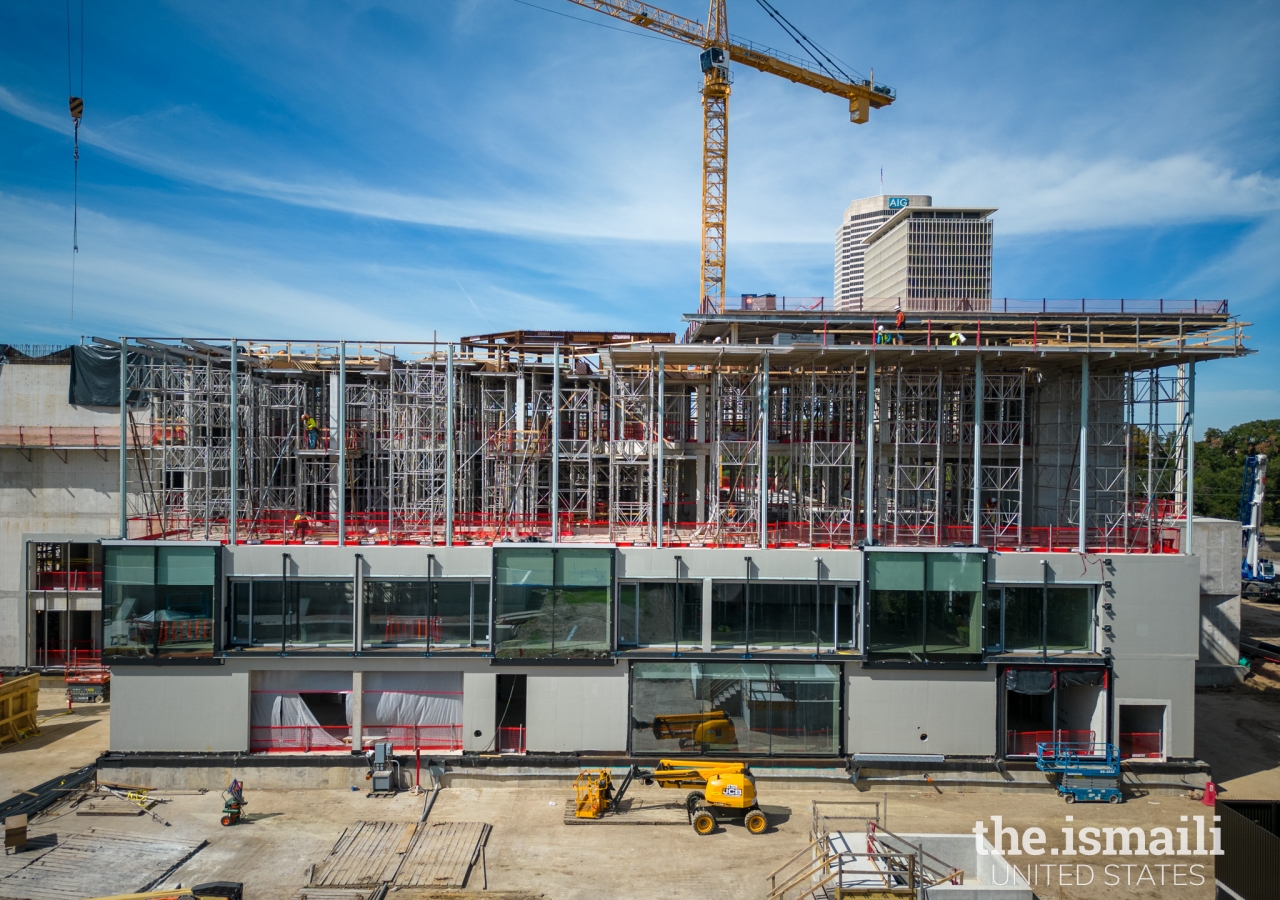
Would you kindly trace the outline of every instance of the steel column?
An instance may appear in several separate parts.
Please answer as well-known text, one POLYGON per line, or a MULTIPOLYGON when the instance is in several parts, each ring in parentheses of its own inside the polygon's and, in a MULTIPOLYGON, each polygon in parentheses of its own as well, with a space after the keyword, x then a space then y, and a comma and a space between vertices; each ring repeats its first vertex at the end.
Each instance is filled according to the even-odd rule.
POLYGON ((239 457, 238 380, 238 341, 233 338, 230 342, 231 361, 230 366, 230 420, 229 425, 230 447, 229 500, 228 538, 230 545, 235 546, 238 542, 238 479, 239 457))
POLYGON ((1084 355, 1081 362, 1082 370, 1080 421, 1079 463, 1078 484, 1078 540, 1077 551, 1083 554, 1087 548, 1087 472, 1089 381, 1089 357, 1084 355))
MULTIPOLYGON (((127 339, 122 336, 120 340, 120 376, 119 399, 120 406, 119 437, 119 530, 121 540, 127 539, 127 433, 128 429, 127 412, 127 339)), ((46 624, 48 612, 46 607, 46 624)))
POLYGON ((346 496, 347 474, 346 429, 346 342, 342 340, 339 344, 339 362, 337 392, 337 423, 339 447, 337 486, 338 546, 346 546, 346 496))
POLYGON ((1184 455, 1186 470, 1185 480, 1186 512, 1186 531, 1184 553, 1191 555, 1194 551, 1194 498, 1195 451, 1194 428, 1195 402, 1195 362, 1190 360, 1187 364, 1187 382, 1186 386, 1187 404, 1187 417, 1185 433, 1186 451, 1184 455))
POLYGON ((873 350, 868 356, 868 371, 866 413, 866 448, 864 510, 866 533, 867 546, 874 545, 873 525, 874 521, 874 485, 875 473, 873 455, 875 436, 875 354, 873 350))
POLYGON ((550 503, 552 543, 558 543, 560 538, 559 513, 560 429, 561 384, 560 379, 560 348, 558 344, 553 348, 553 374, 551 412, 551 442, 550 503))
POLYGON ((972 486, 973 490, 972 533, 971 545, 979 546, 981 542, 981 512, 982 460, 983 404, 984 391, 981 349, 980 347, 976 348, 975 364, 974 431, 972 486))
POLYGON ((657 444, 656 452, 657 462, 656 492, 655 543, 657 547, 663 547, 663 534, 665 487, 664 467, 665 405, 665 354, 659 351, 658 358, 657 390, 656 432, 657 444))
POLYGON ((445 473, 445 546, 453 546, 454 537, 455 451, 454 453, 455 432, 454 346, 450 342, 447 346, 446 361, 446 446, 445 473))
POLYGON ((769 356, 767 352, 763 355, 760 390, 759 477, 759 542, 762 549, 767 547, 768 529, 768 421, 769 399, 769 356))

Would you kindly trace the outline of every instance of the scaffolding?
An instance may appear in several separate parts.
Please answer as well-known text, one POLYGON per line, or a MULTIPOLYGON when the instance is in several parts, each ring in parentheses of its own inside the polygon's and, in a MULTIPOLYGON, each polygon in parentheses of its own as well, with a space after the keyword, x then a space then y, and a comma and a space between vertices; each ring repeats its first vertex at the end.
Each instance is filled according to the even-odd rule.
POLYGON ((1117 322, 1041 330, 1040 323, 1004 318, 972 347, 944 345, 932 322, 907 322, 889 345, 860 343, 875 326, 828 330, 824 319, 810 342, 780 344, 675 344, 670 337, 533 331, 466 339, 456 345, 361 345, 264 342, 130 341, 126 367, 126 503, 131 537, 266 542, 439 544, 551 539, 670 546, 852 547, 865 542, 904 546, 982 545, 1000 548, 1177 552, 1192 490, 1187 478, 1195 360, 1244 352, 1220 343, 1221 321, 1209 316, 1199 337, 1183 315, 1178 325, 1143 326, 1146 337, 1124 344, 1117 322))

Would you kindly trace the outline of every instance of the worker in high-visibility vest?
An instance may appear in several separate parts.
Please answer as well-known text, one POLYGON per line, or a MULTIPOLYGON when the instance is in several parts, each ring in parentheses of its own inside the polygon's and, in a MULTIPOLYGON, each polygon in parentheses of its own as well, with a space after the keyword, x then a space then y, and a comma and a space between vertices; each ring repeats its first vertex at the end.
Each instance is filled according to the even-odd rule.
POLYGON ((302 417, 304 429, 307 435, 309 449, 316 449, 319 435, 318 424, 314 416, 304 413, 302 417))
POLYGON ((966 343, 967 339, 963 332, 957 330, 952 332, 949 337, 951 346, 959 346, 966 343))

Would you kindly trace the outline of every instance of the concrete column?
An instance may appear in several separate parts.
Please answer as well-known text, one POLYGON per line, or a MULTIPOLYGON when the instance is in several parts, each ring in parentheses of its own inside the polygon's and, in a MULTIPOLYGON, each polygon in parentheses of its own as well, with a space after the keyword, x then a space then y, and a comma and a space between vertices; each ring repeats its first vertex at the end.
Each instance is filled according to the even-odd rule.
POLYGON ((1186 514, 1186 528, 1184 552, 1188 555, 1194 553, 1194 498, 1195 447, 1194 434, 1195 397, 1195 364, 1193 360, 1187 364, 1187 396, 1186 451, 1184 455, 1186 468, 1185 478, 1186 514))
POLYGON ((696 502, 696 515, 698 523, 706 521, 707 468, 708 456, 700 452, 695 458, 696 502))
POLYGON ((352 714, 351 735, 352 739, 351 746, 352 750, 358 752, 363 749, 363 672, 359 671, 352 671, 352 690, 351 694, 352 714))
POLYGON ((664 468, 665 406, 665 354, 660 352, 658 356, 656 424, 657 454, 656 463, 657 469, 656 488, 655 543, 657 547, 663 547, 663 532, 665 492, 666 482, 664 468))
POLYGON ((347 482, 346 423, 346 342, 342 340, 339 344, 339 366, 337 380, 336 398, 337 410, 337 423, 339 455, 337 480, 338 545, 344 547, 346 543, 346 495, 345 491, 347 482))
POLYGON ((559 476, 560 454, 560 407, 561 403, 560 370, 560 346, 556 345, 553 351, 553 378, 551 412, 552 419, 551 436, 552 447, 550 481, 550 505, 552 524, 552 543, 559 543, 559 476))
POLYGON ((866 452, 864 506, 866 541, 868 545, 873 544, 875 464, 875 392, 876 388, 875 377, 875 351, 868 354, 868 365, 865 448, 866 452))
POLYGON ((767 548, 768 526, 767 520, 768 508, 768 464, 769 356, 767 352, 763 356, 760 393, 759 474, 759 542, 762 549, 767 548))
POLYGON ((712 650, 713 635, 712 624, 712 596, 714 579, 704 577, 703 582, 702 607, 702 650, 707 653, 712 650))
POLYGON ((699 385, 695 387, 696 395, 696 413, 694 439, 698 444, 706 442, 707 408, 708 390, 706 385, 699 385))
POLYGON ((452 546, 454 538, 455 474, 455 397, 454 370, 454 347, 451 342, 447 347, 446 362, 446 448, 445 471, 445 546, 452 546))
POLYGON ((1089 359, 1086 354, 1082 359, 1082 378, 1081 391, 1078 496, 1078 552, 1083 554, 1087 548, 1087 474, 1089 381, 1089 359))
POLYGON ((119 401, 120 407, 119 434, 119 539, 127 539, 127 454, 128 444, 127 435, 128 429, 127 406, 127 339, 122 336, 120 340, 120 374, 119 401))
POLYGON ((229 428, 230 450, 228 539, 230 545, 235 546, 238 542, 238 477, 239 453, 238 392, 238 340, 233 338, 230 342, 231 359, 230 364, 230 395, 229 428))
POLYGON ((972 534, 971 545, 980 546, 981 511, 982 455, 983 405, 984 386, 981 350, 978 346, 975 359, 975 394, 973 460, 973 512, 972 534))

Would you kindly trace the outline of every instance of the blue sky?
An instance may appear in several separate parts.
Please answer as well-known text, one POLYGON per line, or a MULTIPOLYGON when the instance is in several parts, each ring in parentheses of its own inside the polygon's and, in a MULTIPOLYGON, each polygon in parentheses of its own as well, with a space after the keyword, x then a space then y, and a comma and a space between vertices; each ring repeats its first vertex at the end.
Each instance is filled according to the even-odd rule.
MULTIPOLYGON (((679 315, 697 302, 701 83, 695 49, 646 35, 561 0, 528 0, 568 18, 512 0, 423 0, 400 3, 88 3, 86 7, 80 222, 74 311, 71 302, 71 124, 68 116, 66 23, 62 4, 10 4, 0 45, 0 340, 50 342, 97 334, 426 339, 524 327, 679 329, 679 315)), ((848 201, 880 191, 926 193, 938 203, 997 206, 994 294, 1013 297, 1224 297, 1252 327, 1253 358, 1201 367, 1198 416, 1201 426, 1280 416, 1280 159, 1280 6, 1273 3, 871 3, 774 0, 795 24, 849 65, 897 88, 900 101, 854 127, 841 100, 738 67, 731 104, 728 290, 808 296, 831 295, 833 234, 848 201)), ((791 52, 788 39, 751 0, 730 0, 733 33, 791 52)), ((672 11, 703 19, 704 3, 667 0, 672 11)))

